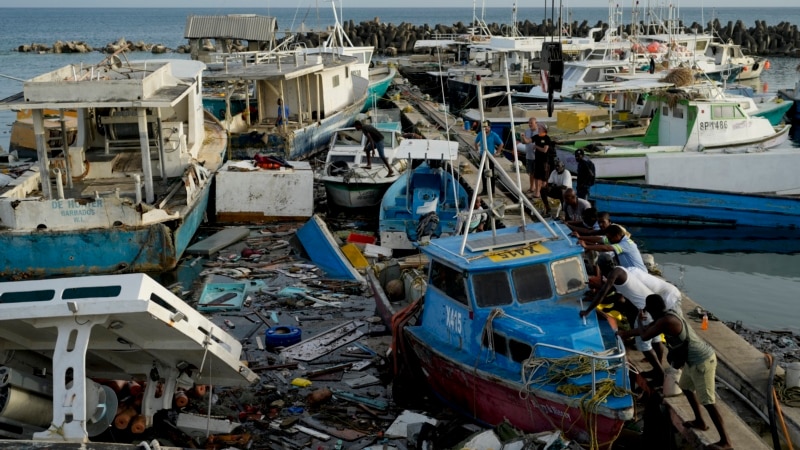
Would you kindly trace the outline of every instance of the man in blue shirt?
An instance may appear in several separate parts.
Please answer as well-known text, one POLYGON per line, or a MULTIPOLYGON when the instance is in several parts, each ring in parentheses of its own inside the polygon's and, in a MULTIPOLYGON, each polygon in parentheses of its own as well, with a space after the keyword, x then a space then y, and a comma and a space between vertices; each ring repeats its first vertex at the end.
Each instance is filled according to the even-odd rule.
POLYGON ((486 133, 486 146, 490 149, 492 149, 492 154, 496 156, 502 155, 503 147, 503 141, 497 133, 491 130, 491 123, 485 120, 483 128, 478 134, 475 139, 475 148, 482 157, 482 152, 486 149, 482 144, 484 132, 486 133))
POLYGON ((288 120, 290 112, 288 105, 284 105, 282 99, 278 97, 277 104, 277 118, 275 124, 277 126, 285 125, 288 120))
MULTIPOLYGON (((491 124, 488 120, 483 123, 483 128, 478 134, 475 139, 475 148, 481 157, 483 156, 483 151, 487 149, 491 149, 493 155, 498 156, 502 155, 503 149, 503 142, 499 135, 491 130, 491 124), (484 133, 486 134, 486 146, 483 145, 484 133)), ((487 160, 487 168, 488 172, 486 180, 483 184, 481 195, 485 195, 488 191, 487 186, 490 190, 494 188, 496 177, 494 174, 494 165, 491 160, 487 160), (489 187, 490 182, 491 186, 489 187)))

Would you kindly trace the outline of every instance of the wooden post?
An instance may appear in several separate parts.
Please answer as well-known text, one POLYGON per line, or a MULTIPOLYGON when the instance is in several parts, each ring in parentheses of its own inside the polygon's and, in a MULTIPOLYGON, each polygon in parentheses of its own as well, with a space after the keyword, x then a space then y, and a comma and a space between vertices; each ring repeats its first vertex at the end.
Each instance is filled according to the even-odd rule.
POLYGON ((140 144, 141 150, 142 166, 144 174, 145 188, 145 201, 151 205, 154 201, 154 195, 153 176, 150 157, 149 136, 148 138, 146 111, 146 108, 137 108, 137 112, 139 132, 140 144))
POLYGON ((52 188, 50 184, 49 170, 48 151, 47 145, 44 134, 45 134, 42 109, 32 109, 32 119, 34 127, 34 132, 38 158, 42 193, 45 199, 49 200, 52 199, 52 188))

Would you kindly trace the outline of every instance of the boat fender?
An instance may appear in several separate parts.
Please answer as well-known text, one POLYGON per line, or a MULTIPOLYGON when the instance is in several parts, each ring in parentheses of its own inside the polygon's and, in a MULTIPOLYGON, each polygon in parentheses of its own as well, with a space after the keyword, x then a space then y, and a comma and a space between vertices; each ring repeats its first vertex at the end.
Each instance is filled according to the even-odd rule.
POLYGON ((291 326, 275 326, 277 327, 272 327, 266 330, 265 335, 265 344, 267 348, 283 347, 295 344, 301 341, 302 332, 300 328, 291 326))

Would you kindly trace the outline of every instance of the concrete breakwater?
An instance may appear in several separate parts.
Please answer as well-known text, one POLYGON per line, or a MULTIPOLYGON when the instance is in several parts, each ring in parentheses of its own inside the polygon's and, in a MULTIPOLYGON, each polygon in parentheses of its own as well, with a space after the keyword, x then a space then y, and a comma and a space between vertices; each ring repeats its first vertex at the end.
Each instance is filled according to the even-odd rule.
MULTIPOLYGON (((742 46, 744 53, 761 55, 800 56, 800 32, 796 25, 784 21, 776 25, 767 25, 765 21, 757 20, 754 26, 748 28, 742 20, 730 21, 724 26, 717 20, 713 20, 704 27, 695 22, 688 26, 681 24, 687 33, 706 31, 712 33, 724 41, 729 41, 742 46)), ((471 25, 460 22, 450 26, 439 24, 434 26, 426 25, 420 26, 404 23, 398 25, 383 23, 376 19, 372 21, 364 21, 356 25, 352 20, 343 24, 344 31, 355 46, 372 45, 379 54, 392 55, 412 53, 416 41, 450 35, 460 35, 467 34, 471 25)), ((164 53, 168 52, 189 53, 188 45, 181 45, 173 50, 161 44, 148 44, 141 41, 129 42, 122 38, 97 49, 82 41, 56 42, 51 46, 37 43, 20 45, 16 51, 38 53, 84 53, 96 51, 112 53, 124 47, 129 51, 149 51, 153 53, 164 53)), ((517 24, 518 31, 524 36, 547 36, 554 33, 555 28, 550 20, 535 23, 525 19, 517 24)), ((606 23, 598 22, 592 26, 585 19, 582 23, 573 22, 570 27, 574 36, 586 37, 594 27, 604 31, 609 27, 606 23)), ((295 41, 315 48, 324 37, 324 33, 309 32, 296 34, 295 41)), ((497 35, 508 34, 509 26, 493 23, 487 26, 491 33, 497 35)), ((630 36, 635 34, 630 24, 623 27, 623 32, 630 36)), ((601 37, 601 33, 595 33, 596 40, 601 37)), ((642 23, 639 30, 647 30, 642 23)))
POLYGON ((182 46, 174 50, 167 47, 162 44, 149 44, 142 41, 132 42, 128 42, 125 38, 121 38, 115 42, 107 44, 101 48, 94 48, 89 44, 84 41, 57 41, 51 46, 40 43, 24 44, 17 47, 17 51, 23 53, 52 53, 56 54, 67 53, 90 53, 95 51, 99 51, 105 53, 114 53, 124 48, 127 51, 131 52, 148 51, 156 54, 165 53, 173 51, 180 53, 189 53, 188 45, 182 46))

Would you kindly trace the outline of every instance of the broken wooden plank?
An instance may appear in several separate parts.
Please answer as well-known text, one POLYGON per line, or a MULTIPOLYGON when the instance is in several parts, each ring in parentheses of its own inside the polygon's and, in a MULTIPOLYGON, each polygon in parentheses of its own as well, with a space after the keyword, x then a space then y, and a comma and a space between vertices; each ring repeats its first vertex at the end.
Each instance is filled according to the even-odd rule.
POLYGON ((240 227, 235 228, 227 228, 212 235, 207 238, 200 241, 189 247, 185 252, 188 255, 204 255, 209 256, 228 246, 233 244, 249 236, 250 232, 249 228, 240 227))

